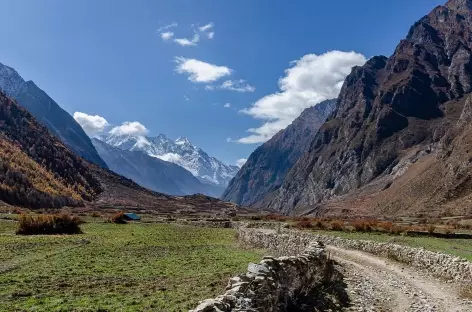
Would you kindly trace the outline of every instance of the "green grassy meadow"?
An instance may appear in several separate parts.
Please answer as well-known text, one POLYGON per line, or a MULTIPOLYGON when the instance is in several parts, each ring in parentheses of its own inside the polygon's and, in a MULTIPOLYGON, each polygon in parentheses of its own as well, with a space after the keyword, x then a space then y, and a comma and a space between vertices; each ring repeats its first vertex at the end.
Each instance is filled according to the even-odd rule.
POLYGON ((234 229, 221 229, 199 228, 160 224, 131 224, 121 225, 106 223, 86 223, 81 226, 85 234, 66 236, 15 236, 16 222, 0 221, 0 311, 185 311, 196 306, 199 300, 213 297, 222 293, 230 277, 238 273, 245 272, 248 263, 261 260, 262 252, 244 249, 236 245, 234 229))

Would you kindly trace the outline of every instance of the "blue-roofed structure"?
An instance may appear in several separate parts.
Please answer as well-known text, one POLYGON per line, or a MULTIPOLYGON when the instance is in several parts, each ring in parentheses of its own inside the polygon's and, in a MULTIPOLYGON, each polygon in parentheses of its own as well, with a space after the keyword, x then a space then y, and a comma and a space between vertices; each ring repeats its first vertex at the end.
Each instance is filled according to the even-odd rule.
POLYGON ((123 215, 125 219, 133 221, 137 221, 141 220, 141 217, 134 213, 124 213, 124 215, 123 215))

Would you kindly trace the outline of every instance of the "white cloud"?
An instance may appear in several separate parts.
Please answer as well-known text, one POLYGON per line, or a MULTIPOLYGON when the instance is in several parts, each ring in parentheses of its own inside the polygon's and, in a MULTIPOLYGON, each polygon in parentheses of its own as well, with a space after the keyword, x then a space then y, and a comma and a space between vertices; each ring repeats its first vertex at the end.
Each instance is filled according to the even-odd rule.
POLYGON ((226 140, 227 143, 233 142, 232 138, 231 137, 227 137, 226 140))
POLYGON ((215 85, 206 85, 204 90, 211 91, 218 89, 223 90, 227 90, 241 92, 253 92, 255 91, 255 87, 248 84, 245 80, 241 79, 239 80, 228 80, 224 81, 221 85, 213 86, 215 85))
POLYGON ((229 90, 233 91, 242 92, 253 92, 255 91, 255 87, 248 84, 247 84, 245 80, 241 79, 239 80, 228 80, 223 82, 219 87, 221 89, 229 90))
POLYGON ((238 159, 236 162, 236 166, 240 168, 247 162, 247 159, 243 158, 242 159, 238 159))
POLYGON ((190 101, 190 98, 188 96, 184 95, 183 97, 185 101, 190 101))
POLYGON ((200 32, 205 32, 212 29, 214 26, 215 25, 211 22, 207 24, 198 28, 200 32))
POLYGON ((229 103, 225 103, 224 106, 224 108, 230 108, 231 106, 231 104, 229 103))
POLYGON ((92 136, 100 133, 104 131, 105 129, 109 124, 106 119, 100 116, 96 115, 89 115, 85 113, 79 112, 74 112, 73 117, 80 125, 86 133, 90 136, 92 136))
POLYGON ((265 142, 280 130, 287 126, 307 108, 317 104, 324 100, 334 98, 338 96, 345 78, 350 72, 353 66, 365 64, 366 59, 363 55, 355 52, 330 51, 320 55, 312 54, 308 54, 296 61, 291 62, 291 67, 285 70, 285 77, 280 78, 278 82, 280 91, 266 96, 258 100, 249 108, 241 111, 244 113, 258 119, 266 121, 261 127, 248 129, 250 135, 237 140, 237 142, 248 144, 265 142))
POLYGON ((162 40, 166 41, 171 39, 174 35, 174 33, 172 32, 164 32, 160 34, 162 39, 162 40))
POLYGON ((219 66, 201 61, 194 59, 190 59, 182 57, 176 57, 175 62, 177 63, 176 72, 182 74, 189 74, 189 80, 193 82, 201 82, 206 83, 213 82, 223 77, 231 74, 232 70, 225 66, 219 66))
POLYGON ((124 135, 141 136, 146 135, 148 132, 147 128, 139 122, 135 121, 133 122, 125 121, 127 122, 123 122, 121 126, 114 127, 114 128, 110 130, 110 134, 117 135, 124 135))
POLYGON ((195 34, 192 39, 182 38, 178 38, 174 39, 174 42, 182 46, 196 46, 200 39, 200 36, 197 34, 195 34))
POLYGON ((157 32, 159 32, 159 33, 164 31, 165 30, 169 30, 167 29, 173 28, 178 26, 178 23, 174 22, 170 24, 169 24, 159 28, 158 30, 157 28, 157 32))
POLYGON ((215 32, 213 31, 214 27, 214 23, 212 22, 209 23, 203 26, 199 27, 198 28, 199 31, 206 34, 207 38, 209 39, 213 39, 215 32))

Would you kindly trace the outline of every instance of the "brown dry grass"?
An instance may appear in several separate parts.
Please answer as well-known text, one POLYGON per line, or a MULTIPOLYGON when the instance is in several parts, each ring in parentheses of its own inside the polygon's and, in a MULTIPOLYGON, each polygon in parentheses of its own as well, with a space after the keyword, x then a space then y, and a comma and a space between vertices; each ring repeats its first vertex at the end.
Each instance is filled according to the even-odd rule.
POLYGON ((288 220, 289 218, 286 216, 284 216, 276 214, 268 214, 270 215, 261 216, 261 220, 268 221, 275 221, 284 222, 288 220))
POLYGON ((22 235, 34 235, 57 234, 78 234, 82 233, 80 226, 83 222, 81 218, 68 214, 63 213, 58 215, 36 214, 21 214, 19 219, 18 228, 16 233, 22 235))
POLYGON ((375 228, 376 223, 375 221, 365 220, 354 220, 352 223, 352 225, 355 231, 360 232, 372 232, 373 228, 374 226, 375 228))
POLYGON ((124 212, 118 212, 110 217, 109 220, 111 223, 122 224, 126 224, 127 222, 124 216, 124 212))
POLYGON ((296 228, 301 229, 308 229, 313 228, 313 223, 312 225, 311 221, 307 220, 300 220, 302 221, 298 221, 295 225, 296 228))
POLYGON ((330 227, 329 228, 334 231, 341 231, 345 230, 344 222, 341 220, 333 220, 329 223, 330 227))

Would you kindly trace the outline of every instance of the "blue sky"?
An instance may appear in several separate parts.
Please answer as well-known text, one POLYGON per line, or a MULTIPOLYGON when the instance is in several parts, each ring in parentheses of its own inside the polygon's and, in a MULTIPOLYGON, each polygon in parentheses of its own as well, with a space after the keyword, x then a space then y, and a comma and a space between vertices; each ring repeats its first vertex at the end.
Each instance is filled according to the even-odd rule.
POLYGON ((162 132, 172 138, 185 136, 210 154, 233 165, 238 159, 245 158, 263 141, 279 128, 285 126, 308 103, 313 104, 337 92, 340 82, 350 67, 374 55, 390 55, 413 23, 445 0, 401 0, 391 1, 375 0, 289 1, 267 0, 240 0, 236 1, 182 0, 126 0, 0 0, 2 10, 0 62, 13 67, 27 80, 33 80, 71 114, 78 112, 104 118, 108 123, 107 131, 126 122, 140 122, 152 136, 162 132), (173 40, 186 38, 189 45, 183 46, 173 40), (244 92, 229 90, 232 86, 242 88, 244 92), (174 22, 178 26, 157 30, 174 22), (211 23, 212 27, 198 29, 211 23), (324 54, 334 50, 343 52, 324 54), (248 134, 247 129, 257 129, 248 134))

